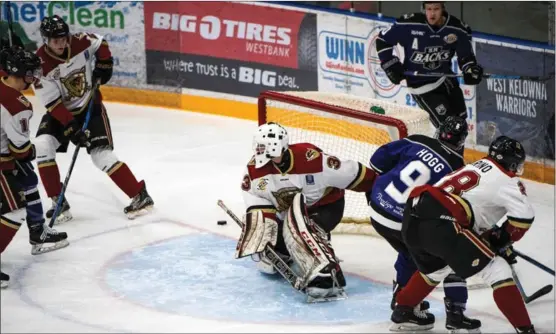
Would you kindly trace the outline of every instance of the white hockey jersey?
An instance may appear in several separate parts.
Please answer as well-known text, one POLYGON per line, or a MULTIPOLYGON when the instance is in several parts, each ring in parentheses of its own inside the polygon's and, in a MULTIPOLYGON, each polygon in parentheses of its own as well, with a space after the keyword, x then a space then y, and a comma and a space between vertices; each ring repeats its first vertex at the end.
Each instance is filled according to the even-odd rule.
POLYGON ((508 172, 490 158, 484 158, 466 166, 453 173, 446 176, 434 185, 448 192, 458 195, 467 201, 471 208, 474 219, 474 231, 480 234, 492 228, 505 216, 511 226, 512 241, 517 241, 527 230, 531 225, 534 219, 534 211, 527 198, 525 186, 515 174, 508 172))
POLYGON ((5 82, 3 77, 0 82, 0 170, 10 170, 15 168, 14 160, 26 158, 32 151, 32 145, 30 139, 30 130, 29 126, 33 113, 32 104, 20 92, 9 86, 5 82))
POLYGON ((253 158, 247 166, 242 185, 243 195, 247 210, 259 209, 277 213, 278 218, 283 219, 286 211, 292 203, 294 196, 300 192, 304 193, 308 207, 325 205, 341 199, 344 195, 344 189, 362 192, 367 191, 371 188, 376 174, 369 168, 356 161, 340 159, 322 152, 318 147, 308 143, 290 144, 288 151, 289 166, 283 174, 272 161, 260 168, 255 168, 255 163, 253 158))
POLYGON ((107 58, 111 56, 107 44, 100 35, 80 33, 70 37, 70 43, 67 49, 67 56, 63 58, 57 56, 44 45, 37 51, 37 55, 41 58, 43 77, 38 84, 34 86, 35 92, 48 111, 65 126, 72 118, 69 112, 74 115, 80 114, 87 107, 93 87, 92 76, 94 65, 98 52, 102 53, 102 58, 107 58))

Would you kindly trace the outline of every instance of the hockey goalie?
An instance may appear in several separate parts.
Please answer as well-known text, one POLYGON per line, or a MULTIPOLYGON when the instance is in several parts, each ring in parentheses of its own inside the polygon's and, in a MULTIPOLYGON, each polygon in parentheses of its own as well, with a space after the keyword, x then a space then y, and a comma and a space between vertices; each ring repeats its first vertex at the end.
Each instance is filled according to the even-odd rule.
POLYGON ((277 274, 277 263, 264 254, 267 246, 272 248, 272 254, 278 255, 286 269, 294 272, 302 281, 299 290, 307 294, 309 302, 342 299, 346 297, 344 290, 346 282, 333 248, 330 242, 330 233, 340 222, 343 216, 345 203, 344 198, 345 190, 364 192, 370 190, 375 178, 375 172, 358 162, 350 160, 342 160, 326 153, 316 146, 308 143, 289 144, 287 129, 276 123, 266 123, 258 128, 253 140, 254 155, 247 166, 242 185, 242 192, 247 209, 243 221, 243 226, 236 250, 236 258, 250 256, 256 262, 259 270, 267 274, 277 274))

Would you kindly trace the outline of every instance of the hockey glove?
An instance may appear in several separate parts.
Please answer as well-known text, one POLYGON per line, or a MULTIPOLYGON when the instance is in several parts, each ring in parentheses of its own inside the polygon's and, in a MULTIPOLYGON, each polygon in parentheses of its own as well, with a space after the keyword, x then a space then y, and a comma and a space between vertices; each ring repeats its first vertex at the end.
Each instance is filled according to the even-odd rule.
POLYGON ((505 259, 508 263, 508 264, 512 265, 517 263, 516 254, 513 250, 513 246, 510 245, 510 246, 503 248, 498 251, 498 255, 505 259))
POLYGON ((495 227, 487 231, 483 234, 483 238, 487 241, 491 248, 494 252, 499 253, 499 250, 504 249, 511 245, 511 239, 509 234, 504 227, 496 226, 495 227))
POLYGON ((405 80, 403 64, 400 61, 398 57, 393 57, 392 59, 386 62, 381 64, 382 69, 383 69, 391 82, 396 85, 400 84, 400 83, 404 78, 405 80))
POLYGON ((107 59, 97 59, 93 73, 93 83, 100 79, 100 84, 102 85, 107 83, 111 78, 113 71, 113 58, 111 57, 107 59))
POLYGON ((471 63, 463 68, 462 69, 464 81, 465 84, 470 85, 476 85, 480 83, 482 79, 483 75, 483 68, 479 65, 475 63, 471 63))
POLYGON ((64 131, 64 135, 69 138, 74 145, 84 147, 88 147, 91 145, 89 139, 89 131, 87 130, 83 131, 75 119, 70 121, 66 127, 64 131))

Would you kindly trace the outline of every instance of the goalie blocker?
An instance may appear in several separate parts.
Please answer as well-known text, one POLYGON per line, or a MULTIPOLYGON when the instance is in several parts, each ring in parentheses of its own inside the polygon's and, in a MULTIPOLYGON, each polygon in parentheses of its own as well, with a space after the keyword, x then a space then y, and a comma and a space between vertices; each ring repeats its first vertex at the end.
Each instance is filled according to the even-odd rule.
POLYGON ((241 235, 236 251, 236 258, 252 255, 261 261, 268 263, 268 273, 273 273, 274 269, 265 257, 261 255, 267 245, 276 246, 280 229, 281 230, 285 246, 291 257, 283 256, 290 263, 295 264, 298 274, 302 281, 301 291, 307 293, 309 302, 337 300, 347 298, 343 288, 346 284, 345 279, 336 257, 333 249, 328 241, 327 233, 310 218, 304 194, 296 193, 292 204, 288 210, 283 222, 277 219, 275 215, 266 213, 261 209, 250 210, 245 217, 241 235))

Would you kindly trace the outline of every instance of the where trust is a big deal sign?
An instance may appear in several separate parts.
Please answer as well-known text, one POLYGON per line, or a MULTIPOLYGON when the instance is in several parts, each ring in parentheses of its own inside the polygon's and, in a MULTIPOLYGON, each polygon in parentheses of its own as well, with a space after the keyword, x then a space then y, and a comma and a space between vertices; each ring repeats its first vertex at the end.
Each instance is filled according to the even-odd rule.
POLYGON ((279 8, 226 2, 145 2, 145 39, 147 55, 147 82, 153 84, 171 85, 248 96, 257 96, 262 90, 317 90, 317 60, 316 15, 279 8))

